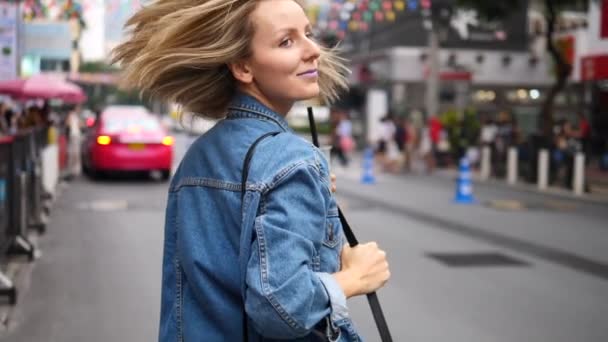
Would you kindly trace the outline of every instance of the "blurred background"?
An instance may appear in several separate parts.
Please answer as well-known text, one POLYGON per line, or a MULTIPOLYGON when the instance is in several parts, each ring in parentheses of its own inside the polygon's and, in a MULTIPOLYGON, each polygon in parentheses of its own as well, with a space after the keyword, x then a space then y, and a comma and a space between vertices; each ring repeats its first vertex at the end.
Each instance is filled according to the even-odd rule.
MULTIPOLYGON (((337 199, 361 241, 376 241, 388 252, 393 277, 379 295, 394 341, 608 341, 608 30, 608 0, 308 0, 302 2, 320 43, 337 49, 350 65, 349 88, 334 105, 316 99, 296 104, 286 119, 298 134, 310 139, 307 106, 314 110, 322 145, 328 147, 332 170, 337 176, 337 199)), ((155 341, 159 316, 163 228, 167 183, 188 147, 216 123, 179 111, 179 106, 116 88, 120 66, 109 64, 111 49, 125 38, 122 28, 127 19, 146 3, 138 0, 0 0, 0 341, 155 341)), ((368 342, 380 340, 364 297, 349 301, 351 315, 368 342)))

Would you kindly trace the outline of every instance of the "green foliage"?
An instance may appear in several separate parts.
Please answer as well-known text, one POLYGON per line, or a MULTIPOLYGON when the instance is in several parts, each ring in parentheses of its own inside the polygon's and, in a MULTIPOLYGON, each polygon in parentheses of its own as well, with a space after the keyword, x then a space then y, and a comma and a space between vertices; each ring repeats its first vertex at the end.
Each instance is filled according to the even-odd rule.
MULTIPOLYGON (((88 100, 86 106, 93 109, 101 109, 110 104, 141 105, 149 105, 150 103, 145 99, 141 99, 139 93, 136 91, 125 91, 118 89, 115 85, 97 84, 81 84, 88 96, 88 100)), ((88 62, 81 64, 78 72, 85 73, 115 73, 119 71, 117 68, 104 62, 88 62)))
POLYGON ((469 107, 463 111, 459 111, 455 109, 451 109, 440 115, 440 120, 448 135, 448 138, 452 152, 456 152, 460 149, 464 149, 477 143, 481 125, 477 113, 473 107, 469 107))
POLYGON ((118 71, 118 69, 113 66, 108 64, 104 62, 85 62, 80 65, 79 72, 84 73, 113 73, 118 71))

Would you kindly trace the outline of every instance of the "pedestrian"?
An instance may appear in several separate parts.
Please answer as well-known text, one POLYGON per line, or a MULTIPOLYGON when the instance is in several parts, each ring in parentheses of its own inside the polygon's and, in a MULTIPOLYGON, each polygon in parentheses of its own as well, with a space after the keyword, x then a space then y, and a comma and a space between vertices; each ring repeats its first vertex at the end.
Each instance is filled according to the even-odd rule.
POLYGON ((411 171, 414 166, 416 155, 416 150, 419 143, 419 135, 418 130, 415 125, 412 118, 407 118, 405 124, 406 135, 405 136, 406 140, 404 152, 405 156, 404 155, 405 163, 405 168, 407 172, 411 171))
POLYGON ((352 134, 352 124, 348 116, 348 113, 340 110, 335 113, 336 119, 335 128, 332 137, 333 144, 332 149, 332 155, 337 156, 339 159, 341 166, 346 167, 348 166, 350 160, 349 155, 355 147, 355 143, 352 134))
POLYGON ((482 150, 486 147, 489 151, 490 159, 495 153, 495 149, 496 145, 495 145, 498 128, 496 124, 492 118, 488 115, 484 118, 480 133, 479 140, 482 150))
POLYGON ((0 136, 5 135, 9 135, 10 133, 10 120, 7 116, 6 114, 8 110, 7 106, 2 102, 0 102, 0 136))
POLYGON ((68 113, 65 119, 65 125, 67 129, 68 151, 68 168, 67 166, 68 174, 67 179, 70 180, 80 175, 81 171, 81 141, 82 135, 81 131, 80 108, 79 106, 73 106, 68 113))
POLYGON ((397 145, 395 137, 397 128, 392 114, 388 114, 381 119, 381 123, 379 127, 379 138, 377 151, 379 157, 379 161, 382 166, 384 171, 391 173, 394 173, 398 171, 400 155, 399 149, 397 145))
POLYGON ((443 165, 443 155, 449 151, 449 148, 445 149, 441 145, 447 143, 447 134, 443 127, 442 123, 435 114, 427 119, 426 125, 421 142, 420 153, 424 157, 426 164, 426 170, 430 175, 438 165, 443 165))
POLYGON ((583 112, 579 111, 577 115, 578 121, 578 126, 577 130, 573 132, 573 136, 579 139, 581 146, 582 151, 585 155, 587 162, 591 161, 592 156, 591 149, 591 141, 592 135, 591 126, 588 120, 583 112))
POLYGON ((332 52, 317 45, 304 10, 293 0, 246 1, 242 0, 165 0, 147 4, 127 22, 133 35, 114 50, 114 62, 120 62, 124 70, 123 85, 135 87, 181 105, 188 111, 221 121, 194 142, 185 155, 170 184, 166 214, 159 341, 263 341, 276 340, 321 341, 359 341, 346 306, 346 298, 371 292, 383 286, 390 276, 385 254, 374 242, 351 248, 345 246, 326 159, 320 150, 298 136, 289 128, 285 117, 295 102, 320 96, 333 100, 338 89, 345 86, 346 69, 332 52), (252 155, 248 153, 255 141, 260 141, 252 155))
POLYGON ((492 163, 494 167, 494 174, 498 177, 504 177, 506 174, 506 165, 508 149, 514 144, 514 129, 511 116, 506 110, 499 113, 498 118, 495 146, 495 152, 492 157, 492 163))

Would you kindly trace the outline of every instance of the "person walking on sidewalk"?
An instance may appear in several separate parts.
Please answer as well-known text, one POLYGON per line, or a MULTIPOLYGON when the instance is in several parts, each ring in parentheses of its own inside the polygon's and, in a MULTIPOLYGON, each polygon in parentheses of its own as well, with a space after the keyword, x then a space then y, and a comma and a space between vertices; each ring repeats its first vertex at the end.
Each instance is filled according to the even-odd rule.
POLYGON ((345 304, 348 297, 366 294, 383 286, 390 275, 385 253, 374 242, 350 248, 345 245, 327 162, 320 150, 294 133, 285 119, 294 102, 320 96, 333 100, 339 87, 346 87, 345 68, 333 52, 319 46, 313 38, 311 26, 301 6, 294 0, 245 1, 241 0, 165 0, 149 3, 126 22, 133 35, 115 49, 113 60, 124 67, 123 86, 136 87, 183 106, 186 110, 220 120, 214 127, 197 139, 187 151, 170 185, 166 213, 159 341, 267 341, 271 340, 314 341, 360 341, 345 304), (247 153, 257 140, 255 154, 247 153))
POLYGON ((82 134, 81 129, 80 110, 80 106, 74 106, 68 113, 65 119, 65 125, 67 129, 68 147, 68 169, 69 173, 66 179, 70 180, 80 175, 81 171, 81 142, 82 134))
POLYGON ((418 133, 416 128, 411 118, 407 118, 404 120, 405 140, 404 149, 403 153, 404 163, 404 169, 407 173, 411 171, 415 161, 416 153, 416 147, 418 143, 418 133))
POLYGON ((388 114, 381 119, 381 123, 379 127, 379 138, 377 150, 378 161, 382 166, 384 171, 391 173, 395 173, 398 171, 400 154, 395 138, 396 128, 395 122, 392 114, 388 114))
POLYGON ((346 111, 340 110, 336 112, 336 125, 332 137, 333 144, 332 149, 332 154, 338 157, 340 162, 343 167, 347 167, 350 160, 349 156, 355 147, 355 143, 352 134, 352 123, 350 120, 346 111))

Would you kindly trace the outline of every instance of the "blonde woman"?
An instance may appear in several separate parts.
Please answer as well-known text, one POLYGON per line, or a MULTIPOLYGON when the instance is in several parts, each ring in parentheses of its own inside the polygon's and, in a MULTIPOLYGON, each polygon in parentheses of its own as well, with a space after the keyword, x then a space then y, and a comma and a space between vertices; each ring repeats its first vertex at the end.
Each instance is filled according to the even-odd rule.
POLYGON ((338 59, 314 41, 310 25, 300 5, 292 0, 161 0, 147 5, 129 20, 130 38, 116 48, 114 58, 124 69, 124 84, 182 105, 185 110, 222 121, 192 144, 181 163, 170 185, 166 215, 159 341, 269 341, 278 339, 304 341, 358 341, 359 337, 350 319, 346 305, 346 298, 368 293, 382 287, 390 276, 385 254, 374 242, 351 248, 345 247, 326 159, 317 148, 294 134, 287 124, 285 116, 295 102, 320 95, 334 99, 338 88, 345 86, 344 68, 338 59), (246 155, 252 144, 263 136, 250 159, 245 189, 241 187, 246 155))

